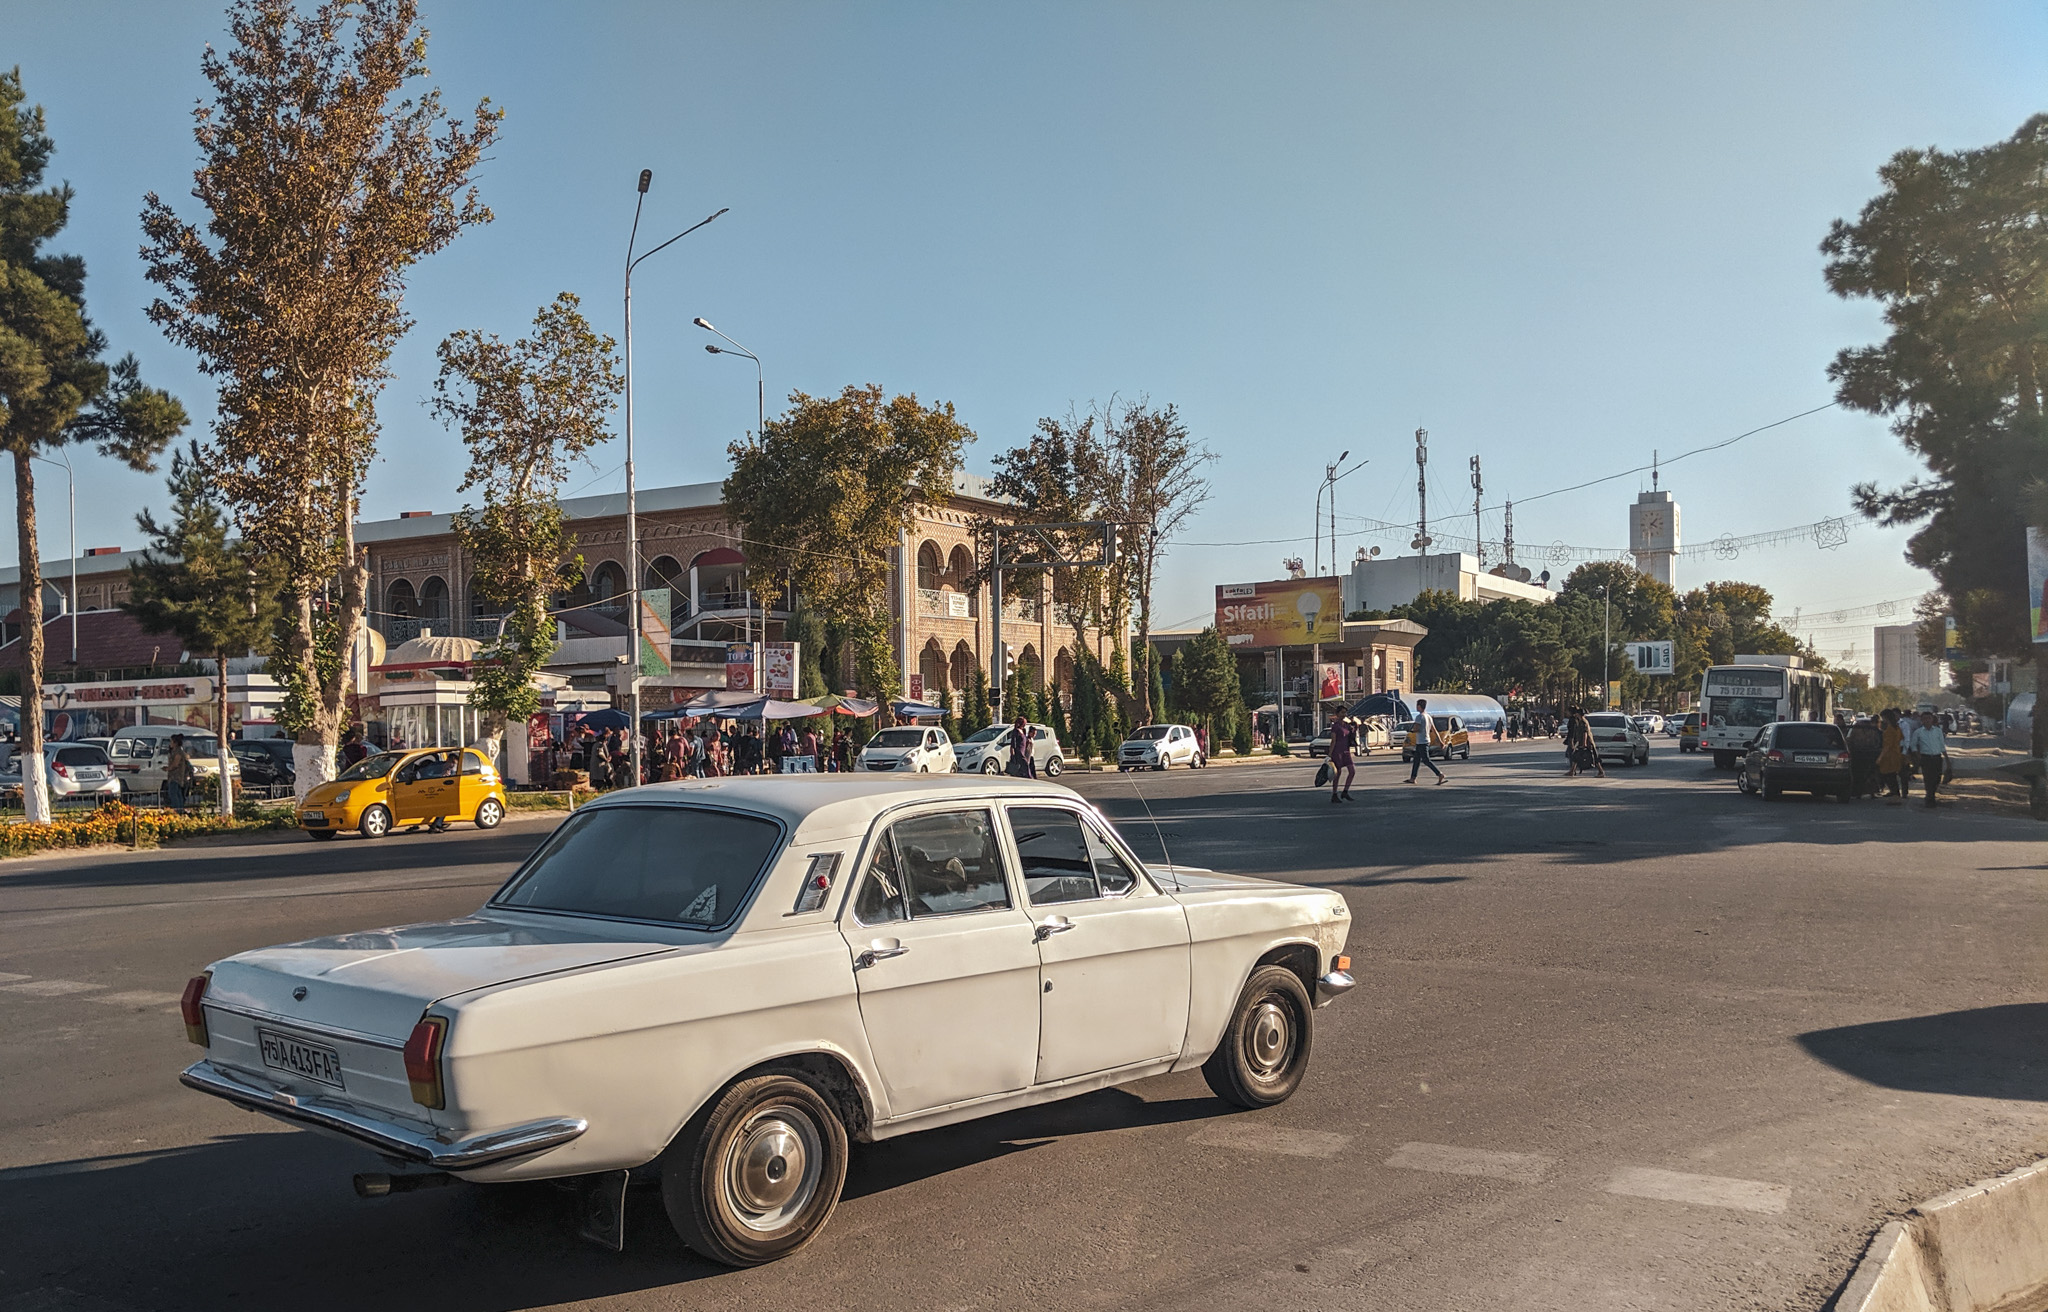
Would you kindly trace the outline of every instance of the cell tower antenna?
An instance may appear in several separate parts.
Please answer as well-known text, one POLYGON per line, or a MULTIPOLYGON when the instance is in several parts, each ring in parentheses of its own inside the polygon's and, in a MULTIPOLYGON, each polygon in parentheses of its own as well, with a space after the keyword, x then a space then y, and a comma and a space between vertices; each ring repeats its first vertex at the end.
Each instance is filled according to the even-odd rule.
POLYGON ((1473 511, 1475 519, 1475 551, 1479 569, 1483 571, 1485 567, 1483 528, 1481 517, 1481 506, 1483 490, 1481 459, 1475 454, 1469 460, 1471 485, 1474 491, 1473 511))
POLYGON ((1512 508, 1512 500, 1508 499, 1504 504, 1504 530, 1503 551, 1505 563, 1510 567, 1515 566, 1512 508))
POLYGON ((1659 482, 1658 451, 1653 448, 1652 481, 1652 492, 1657 491, 1659 482))
POLYGON ((1418 533, 1411 545, 1425 557, 1431 541, 1427 532, 1426 470, 1427 458, 1427 429, 1419 428, 1415 431, 1416 447, 1416 461, 1418 468, 1418 533))

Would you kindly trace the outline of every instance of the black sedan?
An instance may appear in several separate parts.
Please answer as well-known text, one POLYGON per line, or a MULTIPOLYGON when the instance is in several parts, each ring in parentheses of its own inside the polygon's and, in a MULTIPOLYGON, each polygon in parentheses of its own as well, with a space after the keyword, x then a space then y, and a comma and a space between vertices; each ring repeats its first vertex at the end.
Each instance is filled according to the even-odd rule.
POLYGON ((268 739, 235 739, 230 744, 230 749, 239 764, 243 785, 256 788, 289 787, 295 783, 295 766, 291 740, 272 738, 268 739))
POLYGON ((1764 726, 1750 747, 1738 771, 1737 783, 1741 791, 1775 801, 1786 788, 1807 790, 1817 796, 1829 793, 1846 802, 1853 799, 1850 757, 1842 731, 1833 724, 1822 722, 1779 722, 1764 726))

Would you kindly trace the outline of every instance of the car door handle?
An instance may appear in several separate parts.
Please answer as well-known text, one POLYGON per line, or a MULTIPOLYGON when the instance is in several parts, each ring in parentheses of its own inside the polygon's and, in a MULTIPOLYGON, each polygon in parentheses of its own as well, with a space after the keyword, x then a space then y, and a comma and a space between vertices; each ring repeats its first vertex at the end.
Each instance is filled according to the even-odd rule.
POLYGON ((908 953, 910 949, 895 938, 874 938, 868 948, 860 952, 854 959, 854 970, 869 968, 881 960, 897 957, 908 953))
POLYGON ((1055 934, 1066 932, 1074 928, 1073 922, 1064 916, 1052 915, 1036 923, 1034 927, 1034 942, 1041 942, 1055 934))

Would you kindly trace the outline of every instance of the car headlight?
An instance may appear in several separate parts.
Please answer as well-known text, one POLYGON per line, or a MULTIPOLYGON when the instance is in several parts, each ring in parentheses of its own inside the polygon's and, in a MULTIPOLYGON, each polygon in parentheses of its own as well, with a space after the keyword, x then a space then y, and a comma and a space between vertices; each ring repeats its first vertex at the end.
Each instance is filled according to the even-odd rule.
POLYGON ((331 805, 346 805, 350 798, 350 791, 344 791, 335 795, 331 800, 331 805))

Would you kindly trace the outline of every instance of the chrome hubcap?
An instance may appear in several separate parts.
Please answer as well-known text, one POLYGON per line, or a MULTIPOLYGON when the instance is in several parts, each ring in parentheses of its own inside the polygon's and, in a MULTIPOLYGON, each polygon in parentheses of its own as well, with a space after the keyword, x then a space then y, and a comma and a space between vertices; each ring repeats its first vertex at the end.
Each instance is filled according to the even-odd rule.
POLYGON ((1285 1063, 1291 1046, 1291 1024, 1285 1008, 1270 1000, 1261 1003, 1254 1012, 1246 1034, 1246 1046, 1249 1063, 1257 1074, 1268 1077, 1277 1073, 1285 1063))
POLYGON ((756 1111, 732 1138, 723 1174, 727 1200, 738 1222, 750 1229, 767 1233, 780 1229, 801 1213, 814 1194, 821 1171, 822 1139, 813 1120, 802 1109, 780 1104, 756 1111))

